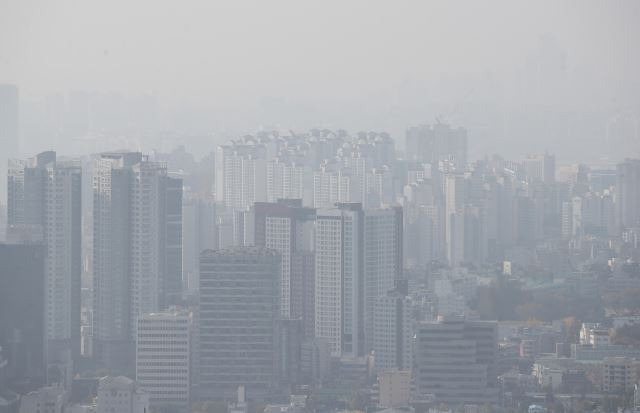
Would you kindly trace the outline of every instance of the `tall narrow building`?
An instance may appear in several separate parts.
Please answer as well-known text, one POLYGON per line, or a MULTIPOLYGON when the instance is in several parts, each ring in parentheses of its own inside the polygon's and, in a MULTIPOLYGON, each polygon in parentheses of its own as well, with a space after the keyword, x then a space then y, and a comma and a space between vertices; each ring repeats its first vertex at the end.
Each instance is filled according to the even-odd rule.
POLYGON ((462 175, 450 174, 443 175, 444 214, 443 225, 446 254, 447 260, 450 266, 454 267, 459 265, 464 260, 464 219, 465 197, 464 188, 465 180, 462 175))
POLYGON ((313 233, 313 228, 315 217, 315 210, 310 208, 303 208, 300 200, 280 200, 276 203, 256 203, 254 207, 254 215, 255 221, 254 230, 255 238, 254 245, 273 249, 279 252, 282 258, 280 288, 281 288, 280 303, 281 317, 294 319, 303 318, 304 306, 302 298, 304 294, 303 287, 308 286, 313 278, 313 269, 306 258, 312 253, 313 233))
POLYGON ((45 248, 42 243, 28 244, 10 244, 0 243, 0 346, 5 363, 3 373, 8 388, 15 392, 22 394, 32 391, 44 385, 46 369, 45 356, 45 305, 44 300, 46 280, 45 273, 45 248))
POLYGON ((255 202, 266 201, 267 193, 267 181, 266 148, 253 142, 245 143, 232 142, 231 144, 218 146, 215 155, 215 181, 216 201, 231 209, 247 209, 255 202))
POLYGON ((182 284, 181 245, 182 205, 182 181, 167 176, 166 165, 150 161, 139 153, 104 153, 95 161, 93 177, 94 207, 93 213, 94 225, 93 259, 94 293, 94 324, 95 350, 102 361, 110 365, 128 369, 132 367, 136 320, 139 315, 157 311, 180 300, 182 284))
POLYGON ((640 226, 640 159, 626 159, 625 161, 617 165, 616 171, 615 202, 616 206, 615 223, 618 231, 622 232, 625 228, 640 226))
POLYGON ((315 337, 328 340, 332 356, 359 356, 364 354, 364 271, 364 213, 360 204, 338 204, 336 209, 317 209, 315 240, 315 337))
MULTIPOLYGON (((303 199, 305 194, 305 173, 307 173, 304 166, 300 165, 295 162, 289 162, 285 159, 279 159, 271 160, 266 164, 267 178, 267 202, 275 202, 281 199, 303 199)), ((312 172, 308 171, 309 175, 312 172)))
POLYGON ((402 289, 390 291, 385 295, 377 298, 373 312, 373 347, 376 370, 380 372, 392 370, 412 370, 413 324, 411 300, 402 289))
POLYGON ((452 161, 458 171, 464 171, 467 164, 467 131, 463 128, 452 128, 446 124, 438 123, 433 125, 421 125, 407 129, 406 134, 406 151, 408 160, 426 162, 434 164, 444 160, 452 161))
POLYGON ((57 357, 59 352, 69 350, 75 357, 80 355, 80 308, 81 274, 81 168, 78 162, 61 162, 57 160, 55 152, 44 152, 31 159, 23 161, 12 161, 9 172, 8 215, 8 235, 12 237, 42 240, 46 248, 45 329, 49 351, 57 357))
POLYGON ((194 293, 199 289, 199 255, 201 251, 209 249, 216 249, 218 245, 218 234, 216 222, 216 206, 213 199, 201 197, 197 194, 190 192, 184 193, 183 206, 183 216, 182 233, 183 245, 182 252, 183 256, 182 261, 182 268, 183 276, 186 282, 187 291, 194 293))
POLYGON ((373 348, 374 314, 375 306, 379 297, 383 297, 392 290, 402 275, 402 265, 403 255, 402 251, 403 235, 403 212, 401 207, 389 207, 391 208, 365 210, 364 215, 364 292, 365 352, 369 351, 373 348))

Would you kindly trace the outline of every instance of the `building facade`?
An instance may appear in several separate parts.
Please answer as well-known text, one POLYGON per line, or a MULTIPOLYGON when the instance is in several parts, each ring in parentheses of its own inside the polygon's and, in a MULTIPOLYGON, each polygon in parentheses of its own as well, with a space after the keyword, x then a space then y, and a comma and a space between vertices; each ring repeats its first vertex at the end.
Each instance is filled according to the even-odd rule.
POLYGON ((96 408, 97 413, 111 413, 115 412, 122 413, 149 413, 149 396, 139 389, 135 381, 123 376, 112 377, 107 375, 99 380, 96 408))
POLYGON ((317 209, 315 240, 315 337, 326 339, 330 344, 332 356, 346 355, 357 356, 364 353, 364 265, 363 258, 364 214, 359 204, 339 204, 336 209, 317 209))
POLYGON ((199 359, 199 393, 206 397, 231 397, 239 385, 245 385, 249 398, 267 394, 278 386, 278 350, 279 302, 280 256, 276 251, 260 247, 235 247, 216 251, 202 251, 200 258, 200 286, 198 355, 199 359))
POLYGON ((191 346, 191 318, 188 312, 176 310, 157 313, 146 314, 138 317, 137 337, 136 342, 136 380, 142 390, 146 392, 149 396, 150 405, 156 407, 171 406, 181 411, 188 412, 190 408, 191 346))
POLYGON ((396 291, 391 291, 384 296, 378 297, 373 312, 373 347, 375 362, 375 369, 380 372, 391 370, 411 370, 413 358, 412 348, 413 344, 413 322, 411 300, 406 295, 396 291))
POLYGON ((467 404, 491 404, 497 402, 498 392, 496 384, 497 340, 497 322, 467 321, 459 317, 441 317, 437 322, 420 322, 416 329, 415 370, 416 389, 419 396, 434 394, 436 402, 452 405, 467 404))

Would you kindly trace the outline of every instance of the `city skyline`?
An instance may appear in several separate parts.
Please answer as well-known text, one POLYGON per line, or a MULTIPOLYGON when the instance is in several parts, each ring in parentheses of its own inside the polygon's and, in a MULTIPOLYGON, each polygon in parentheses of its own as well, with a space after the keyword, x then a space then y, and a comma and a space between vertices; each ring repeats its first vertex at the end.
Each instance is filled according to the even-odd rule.
POLYGON ((85 1, 0 0, 0 413, 640 413, 640 2, 635 0, 441 1, 334 0, 302 2, 293 0, 85 1))

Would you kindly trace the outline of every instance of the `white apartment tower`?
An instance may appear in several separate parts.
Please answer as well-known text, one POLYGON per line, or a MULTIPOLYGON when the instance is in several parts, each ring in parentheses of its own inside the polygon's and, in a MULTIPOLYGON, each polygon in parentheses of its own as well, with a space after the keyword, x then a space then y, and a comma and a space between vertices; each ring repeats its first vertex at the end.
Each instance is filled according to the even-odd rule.
POLYGON ((267 184, 266 149, 263 145, 252 143, 248 144, 232 143, 231 144, 218 146, 215 155, 215 181, 216 201, 222 203, 228 208, 240 210, 248 209, 255 202, 266 200, 267 184))
POLYGON ((373 349, 374 311, 377 299, 384 296, 395 287, 402 274, 402 263, 403 255, 402 251, 403 235, 403 212, 401 207, 389 207, 391 208, 364 210, 364 235, 363 240, 364 262, 364 310, 365 352, 373 349))
POLYGON ((94 293, 94 336, 96 340, 95 350, 100 358, 111 365, 132 369, 136 322, 139 315, 157 311, 179 300, 182 290, 182 180, 168 177, 165 165, 150 161, 139 153, 104 153, 95 161, 93 179, 94 207, 93 211, 94 227, 93 258, 94 293))
POLYGON ((364 214, 359 204, 340 204, 334 209, 318 209, 316 219, 315 248, 316 255, 315 266, 315 332, 317 337, 329 341, 332 356, 341 356, 345 355, 358 356, 364 352, 364 301, 361 297, 364 280, 363 244, 364 228, 364 214))
POLYGON ((139 315, 157 311, 169 305, 178 304, 182 297, 182 181, 168 176, 166 166, 161 163, 148 161, 143 157, 142 161, 132 167, 131 204, 131 282, 132 290, 131 313, 131 325, 135 326, 136 320, 139 315))
POLYGON ((316 208, 333 208, 336 203, 342 203, 357 202, 360 198, 356 186, 354 183, 355 179, 347 168, 339 168, 336 170, 329 165, 324 165, 318 171, 314 172, 313 183, 313 206, 316 208))
POLYGON ((305 323, 311 322, 308 318, 313 315, 306 311, 302 297, 308 296, 310 285, 313 281, 313 268, 308 259, 313 253, 313 233, 315 217, 315 209, 302 207, 301 199, 281 199, 275 203, 255 203, 253 213, 254 223, 254 245, 264 247, 278 251, 281 255, 280 304, 281 317, 285 319, 294 318, 302 318, 305 323))
POLYGON ((201 251, 208 249, 216 249, 218 245, 218 235, 216 206, 214 200, 209 198, 204 198, 193 192, 186 192, 183 198, 183 210, 182 233, 183 245, 182 252, 183 256, 182 263, 182 268, 183 276, 186 282, 186 288, 192 294, 198 290, 199 282, 199 255, 201 251))
POLYGON ((459 265, 464 259, 464 178, 462 175, 450 174, 443 175, 444 211, 444 237, 446 252, 446 256, 450 266, 454 267, 459 265))
POLYGON ((319 209, 316 213, 315 248, 315 336, 328 340, 333 356, 362 356, 372 348, 373 336, 373 316, 376 299, 394 288, 395 283, 400 277, 402 266, 402 209, 398 207, 364 211, 359 203, 336 204, 334 209, 319 209))
POLYGON ((69 350, 75 355, 80 354, 80 322, 81 256, 81 168, 78 162, 58 162, 55 152, 42 152, 32 159, 24 161, 13 161, 9 170, 8 215, 9 235, 14 231, 26 233, 35 239, 42 239, 46 246, 45 272, 46 276, 45 305, 46 310, 45 327, 49 351, 52 356, 60 351, 69 350))
POLYGON ((301 165, 292 162, 288 162, 278 159, 267 162, 267 202, 275 202, 281 199, 303 199, 305 191, 304 185, 305 183, 305 168, 301 165))

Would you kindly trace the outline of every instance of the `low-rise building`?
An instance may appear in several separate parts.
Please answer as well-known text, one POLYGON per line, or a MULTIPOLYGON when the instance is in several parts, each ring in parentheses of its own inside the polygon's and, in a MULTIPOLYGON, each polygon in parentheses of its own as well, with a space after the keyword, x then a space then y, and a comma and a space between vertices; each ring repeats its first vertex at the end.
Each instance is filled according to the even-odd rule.
POLYGON ((532 374, 537 378, 538 384, 541 388, 546 389, 548 388, 553 390, 557 390, 561 388, 562 384, 563 369, 551 367, 542 363, 534 363, 532 370, 532 374))
POLYGON ((235 402, 229 402, 227 406, 227 413, 248 413, 248 405, 246 400, 245 389, 244 385, 240 385, 237 389, 237 396, 235 402))
POLYGON ((571 357, 577 361, 586 362, 590 362, 601 361, 608 357, 626 357, 638 360, 640 360, 640 347, 634 346, 619 345, 609 344, 611 345, 594 346, 590 344, 580 345, 582 344, 571 344, 571 357))
POLYGON ((633 360, 631 358, 623 357, 609 357, 604 359, 603 364, 603 391, 609 393, 619 393, 634 389, 636 382, 636 367, 633 360))
POLYGON ((411 370, 391 370, 378 373, 379 403, 380 406, 390 408, 404 407, 409 406, 411 391, 411 370))
POLYGON ((20 408, 19 413, 63 413, 63 408, 66 402, 66 393, 63 387, 59 386, 53 386, 49 387, 44 387, 26 394, 21 397, 20 408))
POLYGON ((580 332, 580 344, 587 344, 591 345, 595 347, 600 346, 610 345, 611 343, 609 334, 609 330, 597 323, 583 323, 580 332))
POLYGON ((72 405, 67 405, 64 409, 64 413, 96 413, 96 406, 91 404, 70 404, 72 405))
POLYGON ((127 377, 121 376, 114 377, 107 376, 100 379, 98 388, 97 407, 97 413, 149 413, 149 396, 138 388, 136 382, 127 377))

